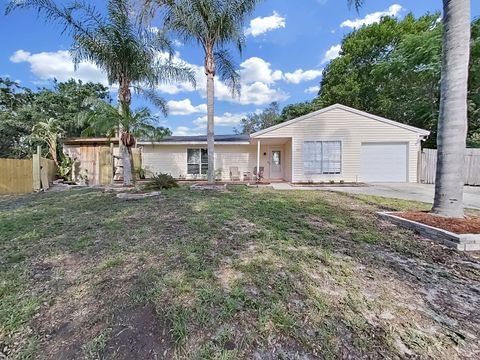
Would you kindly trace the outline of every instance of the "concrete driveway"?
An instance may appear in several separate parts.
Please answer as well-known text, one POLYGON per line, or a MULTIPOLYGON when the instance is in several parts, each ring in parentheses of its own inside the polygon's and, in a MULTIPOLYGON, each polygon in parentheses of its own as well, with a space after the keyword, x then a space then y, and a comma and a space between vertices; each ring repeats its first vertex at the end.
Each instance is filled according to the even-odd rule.
MULTIPOLYGON (((371 183, 366 186, 358 187, 304 187, 294 186, 284 183, 272 184, 275 189, 284 190, 294 189, 317 190, 325 190, 378 196, 408 200, 413 200, 430 203, 433 203, 434 191, 434 185, 430 184, 406 183, 371 183)), ((464 191, 464 201, 465 207, 471 208, 480 209, 480 187, 465 186, 464 191)))

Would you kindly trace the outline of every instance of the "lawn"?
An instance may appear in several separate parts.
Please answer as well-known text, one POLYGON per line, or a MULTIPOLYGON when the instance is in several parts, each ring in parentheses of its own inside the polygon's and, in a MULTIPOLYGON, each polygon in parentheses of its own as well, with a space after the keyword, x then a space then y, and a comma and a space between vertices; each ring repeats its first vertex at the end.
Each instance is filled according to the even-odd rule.
POLYGON ((424 204, 320 191, 279 191, 238 187, 222 191, 196 191, 183 188, 162 192, 161 197, 127 202, 99 190, 71 190, 63 192, 0 197, 0 358, 99 359, 271 359, 402 358, 409 357, 447 359, 480 357, 480 260, 477 254, 463 254, 444 248, 414 234, 377 219, 375 212, 381 209, 429 208, 424 204))

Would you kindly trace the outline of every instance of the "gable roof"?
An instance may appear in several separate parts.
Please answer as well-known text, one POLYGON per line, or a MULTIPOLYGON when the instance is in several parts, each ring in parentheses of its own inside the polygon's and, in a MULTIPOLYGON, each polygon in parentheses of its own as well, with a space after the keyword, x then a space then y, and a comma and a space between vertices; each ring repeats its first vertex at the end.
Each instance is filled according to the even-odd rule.
MULTIPOLYGON (((207 143, 207 135, 200 135, 198 136, 172 136, 166 137, 157 141, 153 141, 146 139, 142 139, 137 142, 140 144, 161 144, 184 143, 207 143)), ((247 135, 242 135, 231 134, 227 135, 214 135, 215 143, 242 143, 249 142, 251 136, 247 135)))
POLYGON ((251 138, 253 138, 283 127, 288 126, 294 123, 307 119, 311 117, 325 113, 332 110, 339 109, 372 119, 378 121, 394 126, 396 126, 419 134, 420 135, 427 136, 431 133, 429 131, 401 123, 372 114, 353 108, 338 103, 324 108, 299 117, 270 127, 251 134, 251 138))

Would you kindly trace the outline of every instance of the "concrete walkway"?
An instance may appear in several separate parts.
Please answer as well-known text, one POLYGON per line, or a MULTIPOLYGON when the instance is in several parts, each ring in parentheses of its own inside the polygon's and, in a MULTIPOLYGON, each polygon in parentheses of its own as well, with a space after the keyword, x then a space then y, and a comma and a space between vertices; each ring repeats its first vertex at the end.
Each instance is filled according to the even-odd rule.
MULTIPOLYGON (((434 191, 434 185, 429 184, 407 183, 373 183, 360 187, 352 187, 324 186, 320 187, 308 186, 303 187, 299 186, 293 186, 287 183, 272 183, 271 185, 274 189, 281 190, 322 190, 343 192, 378 196, 408 200, 413 200, 430 203, 433 203, 434 191)), ((464 199, 465 207, 469 208, 480 209, 480 187, 465 186, 464 191, 464 199)))

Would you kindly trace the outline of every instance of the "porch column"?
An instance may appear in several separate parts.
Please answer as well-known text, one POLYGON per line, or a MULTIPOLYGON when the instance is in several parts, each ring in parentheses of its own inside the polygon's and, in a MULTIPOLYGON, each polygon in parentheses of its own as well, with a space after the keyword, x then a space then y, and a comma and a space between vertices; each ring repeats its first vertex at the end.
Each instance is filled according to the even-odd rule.
POLYGON ((259 175, 260 169, 260 150, 261 144, 260 140, 258 140, 257 145, 257 166, 256 177, 258 182, 260 179, 259 175))

